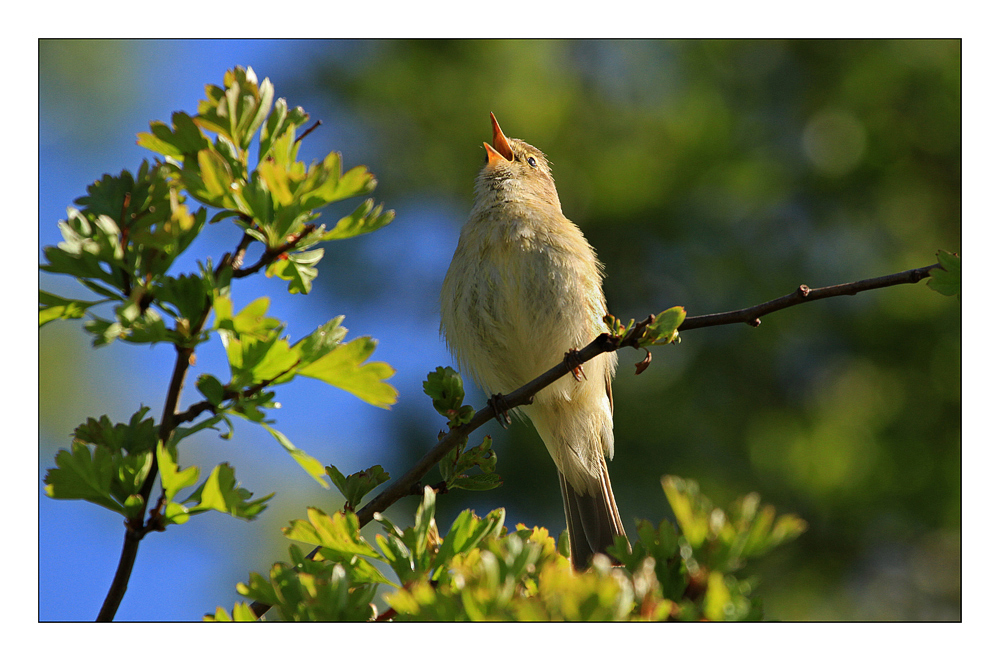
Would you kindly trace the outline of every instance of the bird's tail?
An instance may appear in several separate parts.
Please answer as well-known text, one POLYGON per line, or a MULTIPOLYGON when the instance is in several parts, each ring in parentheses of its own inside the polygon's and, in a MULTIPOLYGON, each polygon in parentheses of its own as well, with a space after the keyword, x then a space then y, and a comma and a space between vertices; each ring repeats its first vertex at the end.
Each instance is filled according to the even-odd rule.
POLYGON ((606 553, 609 546, 613 545, 615 535, 626 535, 617 507, 611 485, 606 463, 601 456, 600 491, 594 495, 578 493, 560 471, 559 476, 570 545, 571 559, 574 569, 582 571, 589 566, 594 553, 606 553))

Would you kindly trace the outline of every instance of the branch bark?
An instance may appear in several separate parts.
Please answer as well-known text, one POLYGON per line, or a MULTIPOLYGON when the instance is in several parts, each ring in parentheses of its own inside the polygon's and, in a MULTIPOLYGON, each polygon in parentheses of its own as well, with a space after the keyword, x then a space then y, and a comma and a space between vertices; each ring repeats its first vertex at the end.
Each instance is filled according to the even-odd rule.
POLYGON ((915 283, 930 276, 930 271, 940 267, 938 263, 928 266, 879 277, 848 283, 812 289, 805 285, 801 285, 791 294, 754 306, 740 310, 685 318, 678 331, 730 324, 743 323, 756 327, 760 325, 760 317, 782 309, 808 302, 836 296, 854 295, 860 292, 902 284, 915 283))
POLYGON ((285 253, 292 250, 304 239, 316 229, 315 224, 308 224, 303 227, 301 232, 295 235, 287 242, 279 246, 272 248, 267 248, 258 261, 254 265, 244 268, 234 267, 233 274, 234 279, 246 277, 269 265, 285 253))
MULTIPOLYGON (((924 267, 870 279, 813 289, 803 284, 793 293, 755 306, 728 312, 689 317, 679 326, 679 331, 746 322, 753 327, 759 326, 761 317, 776 311, 804 303, 837 296, 852 295, 863 291, 917 282, 930 276, 930 271, 941 266, 935 264, 924 267)), ((451 430, 404 474, 392 482, 357 512, 361 528, 372 521, 375 513, 384 511, 404 496, 420 493, 419 483, 432 467, 474 431, 497 416, 498 412, 491 404, 476 412, 471 421, 451 430)), ((494 399, 503 411, 531 403, 536 393, 569 373, 572 368, 567 361, 563 361, 529 383, 506 395, 497 395, 494 399)), ((581 365, 601 354, 627 346, 635 347, 645 328, 654 319, 652 315, 637 324, 629 334, 619 342, 607 334, 601 334, 576 354, 575 361, 581 365)), ((260 619, 271 607, 256 601, 251 604, 252 611, 260 619)), ((321 549, 317 547, 309 553, 310 558, 321 549)))
MULTIPOLYGON (((97 621, 112 621, 125 594, 137 554, 139 544, 148 532, 163 529, 160 520, 160 504, 148 509, 149 516, 144 523, 142 515, 126 522, 126 531, 118 565, 111 585, 97 617, 97 621)), ((194 353, 194 346, 175 345, 177 355, 170 383, 168 387, 158 435, 160 441, 167 442, 178 424, 213 408, 210 404, 206 407, 200 404, 183 413, 178 413, 177 408, 186 375, 194 353)), ((257 264, 246 269, 240 268, 245 253, 253 238, 245 232, 234 254, 225 254, 216 271, 216 277, 226 268, 233 269, 233 277, 245 277, 265 267, 285 252, 292 249, 315 229, 315 225, 306 225, 303 231, 282 246, 266 251, 257 264)), ((143 510, 150 504, 150 497, 158 472, 155 453, 150 470, 140 489, 139 495, 144 503, 143 510)), ((199 317, 191 327, 190 337, 197 337, 201 332, 211 312, 212 302, 210 297, 206 297, 205 305, 199 317)), ((260 384, 261 389, 269 384, 260 384)))
MULTIPOLYGON (((143 524, 143 513, 136 518, 126 521, 126 531, 119 563, 111 585, 97 617, 98 622, 109 622, 113 620, 127 588, 138 550, 139 543, 149 531, 156 528, 143 524)), ((160 440, 166 442, 176 426, 174 417, 187 370, 194 351, 193 347, 177 347, 177 355, 173 372, 167 394, 158 434, 160 440)), ((149 504, 149 499, 158 471, 155 453, 152 465, 139 493, 145 506, 149 504)), ((154 516, 155 507, 150 513, 151 524, 154 516)), ((195 332, 200 332, 200 324, 195 332)), ((206 314, 201 321, 203 325, 206 314)))

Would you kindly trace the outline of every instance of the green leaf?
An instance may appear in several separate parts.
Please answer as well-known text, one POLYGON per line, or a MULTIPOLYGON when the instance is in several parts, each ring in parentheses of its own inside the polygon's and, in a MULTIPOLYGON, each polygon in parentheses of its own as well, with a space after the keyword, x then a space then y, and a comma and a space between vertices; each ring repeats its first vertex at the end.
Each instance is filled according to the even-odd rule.
POLYGON ((158 440, 158 427, 153 419, 147 415, 151 409, 143 406, 132 416, 127 424, 120 423, 112 424, 108 416, 104 415, 99 419, 89 418, 74 430, 74 439, 93 445, 105 447, 113 451, 123 450, 131 455, 154 450, 158 440))
POLYGON ((680 306, 675 306, 659 313, 647 328, 640 345, 653 345, 669 343, 679 341, 679 335, 676 330, 683 322, 686 316, 686 310, 680 306))
POLYGON ((283 165, 273 160, 261 162, 256 169, 258 173, 270 192, 273 200, 276 205, 284 207, 292 206, 295 201, 295 197, 292 190, 299 183, 292 178, 292 173, 283 165))
POLYGON ((434 524, 434 519, 436 507, 436 495, 434 489, 428 485, 423 488, 423 498, 415 514, 415 523, 413 529, 415 542, 411 547, 415 552, 415 557, 422 558, 427 550, 427 536, 432 524, 434 524))
POLYGON ((112 454, 113 459, 116 459, 116 479, 112 481, 111 494, 120 502, 124 504, 126 516, 131 519, 143 517, 144 500, 138 495, 153 465, 153 452, 147 452, 127 455, 119 457, 112 454))
POLYGON ((704 506, 700 499, 696 484, 673 476, 665 476, 662 481, 662 486, 682 532, 693 548, 699 548, 704 541, 708 533, 708 521, 704 506))
POLYGON ((225 397, 225 391, 221 382, 214 376, 207 374, 201 374, 195 383, 197 388, 213 406, 218 407, 221 405, 225 397))
POLYGON ((318 274, 318 270, 313 266, 321 260, 324 253, 324 249, 315 250, 288 254, 286 257, 274 261, 269 264, 266 271, 268 277, 276 276, 289 282, 288 291, 292 294, 308 294, 311 290, 312 281, 318 274))
POLYGON ((292 370, 299 361, 298 352, 290 347, 287 339, 279 339, 275 337, 263 342, 255 342, 251 340, 244 343, 245 350, 243 360, 244 366, 250 367, 250 375, 255 383, 281 383, 290 380, 294 374, 292 370))
POLYGON ((206 86, 206 99, 199 102, 196 123, 207 130, 214 131, 227 138, 244 150, 248 147, 256 131, 264 121, 269 111, 273 97, 273 87, 267 78, 260 85, 252 68, 237 67, 225 73, 222 89, 213 85, 206 86))
POLYGON ((320 164, 314 163, 309 167, 305 177, 297 189, 296 196, 299 205, 304 208, 314 209, 340 199, 344 199, 352 196, 352 192, 346 187, 341 187, 341 161, 340 154, 336 152, 330 152, 320 164))
POLYGON ((234 181, 233 173, 228 163, 213 147, 199 151, 195 159, 187 159, 181 172, 182 181, 190 195, 204 204, 222 208, 236 208, 232 196, 233 190, 231 186, 234 181))
POLYGON ((232 328, 237 334, 250 336, 260 339, 266 339, 271 336, 274 330, 281 328, 282 324, 278 319, 265 316, 269 307, 269 298, 261 297, 251 302, 232 319, 232 328))
POLYGON ((465 394, 462 378, 457 371, 450 367, 439 367, 433 372, 428 373, 427 378, 422 384, 424 393, 431 397, 435 410, 450 420, 454 418, 457 412, 462 406, 465 394))
POLYGON ((202 150, 210 147, 211 142, 201 131, 190 116, 182 112, 174 112, 171 118, 173 129, 169 128, 163 122, 155 121, 150 123, 151 133, 142 133, 138 134, 137 144, 163 155, 179 159, 195 154, 202 150))
POLYGON ((496 536, 502 528, 505 517, 505 510, 501 508, 491 512, 483 518, 479 518, 470 510, 464 510, 457 516, 448 533, 442 541, 434 566, 444 566, 453 557, 475 548, 488 536, 496 536))
POLYGON ((265 423, 259 423, 267 430, 304 470, 320 484, 325 489, 329 489, 329 486, 323 478, 326 473, 322 464, 317 460, 303 451, 295 447, 284 434, 265 423))
POLYGON ((341 218, 333 228, 322 235, 322 241, 345 239, 374 231, 390 223, 394 218, 394 211, 382 212, 383 205, 375 206, 373 200, 368 199, 357 208, 351 215, 341 218))
MULTIPOLYGON (((149 171, 148 163, 143 161, 137 177, 127 170, 122 170, 118 176, 106 174, 99 180, 95 181, 87 187, 87 194, 74 200, 83 215, 94 221, 103 216, 107 218, 109 222, 114 223, 140 210, 141 200, 129 200, 137 187, 137 181, 147 178, 149 171)), ((118 235, 117 224, 112 234, 118 235)))
MULTIPOLYGON (((250 174, 248 183, 234 193, 233 201, 237 210, 251 218, 262 227, 268 227, 273 221, 275 206, 272 200, 271 194, 259 172, 255 171, 250 174)), ((267 238, 260 236, 259 232, 248 230, 251 235, 269 245, 267 238)))
POLYGON ((707 618, 714 621, 722 621, 726 620, 727 609, 731 606, 732 601, 732 597, 725 583, 724 577, 722 573, 718 571, 714 571, 709 574, 707 587, 705 596, 704 611, 707 618))
MULTIPOLYGON (((237 584, 237 591, 242 595, 260 602, 273 605, 278 603, 278 597, 273 585, 256 572, 250 572, 249 584, 237 584)), ((283 563, 275 563, 275 567, 279 566, 283 563)))
MULTIPOLYGON (((158 342, 172 342, 181 339, 176 333, 168 329, 161 316, 152 307, 146 307, 145 294, 143 288, 136 288, 128 299, 115 308, 116 323, 114 327, 115 333, 114 338, 134 344, 154 344, 158 342)), ((103 331, 99 339, 112 339, 107 331, 103 331)), ((90 329, 90 324, 85 324, 85 328, 90 329)))
POLYGON ((250 500, 253 494, 237 484, 232 467, 226 462, 215 467, 204 483, 183 502, 197 503, 189 508, 191 514, 212 509, 229 514, 237 518, 252 520, 266 508, 265 504, 274 494, 267 495, 256 500, 250 500))
POLYGON ((232 425, 223 414, 219 414, 207 419, 190 427, 181 426, 177 426, 174 430, 169 442, 171 447, 175 447, 179 441, 204 429, 212 429, 218 431, 217 424, 221 422, 225 423, 228 428, 228 434, 219 434, 223 438, 228 438, 232 431, 232 425))
POLYGON ((309 507, 308 512, 308 521, 294 520, 282 532, 288 539, 322 547, 343 555, 358 555, 371 558, 379 558, 379 555, 371 545, 360 536, 360 528, 357 516, 351 512, 337 512, 329 516, 319 509, 309 507))
POLYGON ((333 465, 328 465, 325 470, 334 484, 346 499, 350 509, 355 509, 360 503, 362 498, 379 485, 389 480, 390 476, 379 464, 360 472, 345 476, 333 465))
POLYGON ((262 297, 250 303, 238 314, 233 317, 231 300, 221 296, 216 298, 213 304, 216 316, 216 328, 222 340, 231 367, 232 379, 230 386, 234 391, 249 385, 266 381, 283 382, 291 379, 294 374, 291 370, 298 360, 297 351, 289 347, 287 340, 278 337, 283 328, 279 320, 265 316, 269 305, 269 299, 262 297))
POLYGON ((82 279, 85 286, 113 298, 121 298, 116 292, 139 289, 138 282, 154 284, 200 231, 207 213, 203 209, 192 215, 184 204, 185 198, 175 179, 173 166, 163 164, 152 166, 143 161, 135 177, 126 170, 117 176, 106 175, 87 188, 87 194, 75 200, 81 209, 67 209, 67 220, 59 224, 64 240, 56 247, 45 247, 45 254, 49 263, 41 266, 42 270, 69 274, 82 279), (112 290, 106 289, 97 282, 108 284, 112 290))
MULTIPOLYGON (((387 536, 377 535, 376 543, 380 550, 386 563, 392 568, 401 583, 406 583, 423 577, 423 571, 417 567, 413 557, 413 552, 404 542, 399 535, 391 533, 387 536)), ((391 523, 388 527, 383 520, 382 522, 387 531, 391 529, 391 523)), ((412 537, 412 528, 410 532, 412 537)))
POLYGON ((85 301, 63 298, 39 289, 39 327, 58 319, 73 319, 82 318, 88 308, 107 301, 85 301))
POLYGON ((473 491, 484 491, 493 489, 502 485, 502 481, 499 476, 494 473, 458 477, 448 486, 455 488, 473 491))
MULTIPOLYGON (((347 570, 352 582, 362 584, 369 583, 367 584, 379 583, 399 588, 398 584, 388 578, 367 560, 358 556, 353 556, 349 562, 343 561, 342 565, 347 570)), ((321 549, 319 555, 326 559, 333 559, 327 557, 321 549)))
POLYGON ((181 489, 187 488, 195 485, 198 481, 199 469, 196 465, 180 471, 173 454, 161 441, 157 446, 157 459, 161 481, 167 501, 172 501, 181 489))
POLYGON ((46 493, 49 497, 59 499, 80 499, 97 504, 125 516, 126 511, 122 504, 111 497, 111 486, 115 471, 114 462, 108 449, 102 446, 95 447, 92 455, 89 447, 81 441, 73 441, 70 451, 62 450, 55 457, 57 468, 49 469, 45 477, 46 493))
POLYGON ((342 564, 326 564, 312 561, 306 558, 294 546, 289 549, 293 564, 275 563, 271 569, 269 582, 256 574, 251 574, 250 585, 239 584, 236 589, 245 596, 267 604, 273 604, 277 615, 286 620, 297 621, 368 621, 374 618, 376 612, 371 602, 376 592, 377 585, 356 582, 350 568, 342 564))
POLYGON ((289 109, 284 98, 280 98, 275 101, 273 109, 260 133, 259 161, 263 162, 269 157, 273 158, 277 164, 287 167, 297 157, 298 142, 295 141, 295 128, 302 125, 309 119, 309 115, 300 107, 289 109), (283 149, 277 147, 278 142, 282 143, 283 149))
POLYGON ((346 336, 348 330, 340 325, 345 316, 341 315, 321 325, 311 334, 303 338, 292 347, 298 351, 302 364, 308 364, 317 360, 336 348, 346 336))
MULTIPOLYGON (((121 244, 119 228, 110 217, 69 208, 67 212, 67 220, 60 222, 58 227, 64 239, 56 247, 48 246, 43 251, 49 264, 42 264, 40 268, 45 271, 105 282, 118 291, 122 290, 125 282, 122 275, 124 267, 124 251, 121 244)), ((117 190, 120 181, 106 176, 104 180, 95 183, 89 190, 106 183, 109 187, 117 190)), ((103 196, 113 194, 100 189, 103 196)), ((123 178, 126 174, 131 182, 131 175, 123 171, 123 178)))
POLYGON ((46 477, 47 493, 53 498, 82 499, 96 503, 132 518, 142 516, 143 500, 136 497, 152 465, 152 449, 155 445, 157 429, 151 418, 144 417, 150 409, 143 407, 133 415, 128 424, 112 425, 106 415, 99 420, 91 418, 75 429, 72 453, 61 451, 56 458, 58 468, 50 470, 46 477), (92 457, 87 445, 95 445, 92 457), (116 504, 111 506, 108 497, 116 504))
POLYGON ((84 323, 84 329, 94 336, 93 343, 94 347, 104 346, 118 339, 122 339, 127 335, 119 323, 96 317, 84 323))
POLYGON ((941 268, 931 270, 928 282, 929 287, 945 296, 961 295, 961 259, 959 255, 942 250, 939 250, 937 254, 939 264, 941 268))
POLYGON ((492 440, 490 436, 486 436, 480 445, 463 452, 465 445, 465 441, 450 452, 439 462, 438 466, 444 480, 449 488, 460 488, 468 490, 488 490, 501 485, 502 481, 497 475, 493 475, 496 466, 497 456, 491 449, 492 440), (465 474, 469 469, 477 466, 482 470, 484 474, 469 476, 465 474))
POLYGON ((398 391, 384 381, 395 373, 392 367, 383 362, 365 362, 375 349, 377 342, 368 337, 361 337, 346 343, 340 344, 317 360, 299 369, 298 373, 304 376, 315 378, 351 393, 368 403, 386 409, 397 400, 398 391))
POLYGON ((219 606, 213 614, 205 615, 202 621, 209 622, 256 622, 258 619, 249 605, 244 602, 235 602, 231 615, 223 607, 219 606))
POLYGON ((211 301, 208 284, 202 276, 197 274, 188 274, 175 277, 171 276, 163 276, 150 291, 155 300, 162 306, 169 306, 176 314, 178 318, 187 319, 191 326, 199 319, 211 301))
POLYGON ((241 118, 238 127, 238 131, 240 135, 240 146, 245 150, 250 144, 252 139, 266 119, 270 111, 274 96, 274 88, 269 79, 265 78, 258 87, 258 93, 252 102, 244 110, 241 114, 241 118))

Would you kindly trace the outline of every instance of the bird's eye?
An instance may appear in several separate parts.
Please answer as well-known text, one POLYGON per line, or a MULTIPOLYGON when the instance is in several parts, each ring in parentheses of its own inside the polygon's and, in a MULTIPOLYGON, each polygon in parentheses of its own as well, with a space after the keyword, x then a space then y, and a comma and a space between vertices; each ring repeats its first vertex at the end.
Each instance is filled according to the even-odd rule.
POLYGON ((533 168, 537 167, 537 164, 535 158, 529 156, 527 159, 528 164, 533 168))

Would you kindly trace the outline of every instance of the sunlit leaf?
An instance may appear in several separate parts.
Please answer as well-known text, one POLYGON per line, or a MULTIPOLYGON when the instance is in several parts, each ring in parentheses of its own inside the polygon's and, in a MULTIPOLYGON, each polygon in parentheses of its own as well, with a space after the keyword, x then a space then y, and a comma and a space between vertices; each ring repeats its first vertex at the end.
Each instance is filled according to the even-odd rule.
POLYGON ((329 490, 329 484, 323 479, 326 474, 323 464, 303 451, 295 447, 284 434, 267 424, 261 423, 264 428, 269 432, 300 466, 324 488, 329 490))
POLYGON ((299 370, 299 374, 321 380, 329 384, 350 392, 369 404, 385 408, 396 402, 398 395, 396 389, 383 381, 394 375, 395 369, 383 362, 365 362, 375 349, 377 343, 369 337, 361 337, 346 343, 341 344, 317 360, 299 370))

